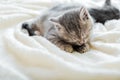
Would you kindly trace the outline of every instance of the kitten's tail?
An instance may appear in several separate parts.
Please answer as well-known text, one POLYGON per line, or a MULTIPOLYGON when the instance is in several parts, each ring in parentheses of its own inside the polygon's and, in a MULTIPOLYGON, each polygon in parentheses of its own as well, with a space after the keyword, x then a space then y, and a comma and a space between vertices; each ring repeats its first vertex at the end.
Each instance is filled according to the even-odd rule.
POLYGON ((105 2, 105 6, 111 6, 111 0, 106 0, 105 2))

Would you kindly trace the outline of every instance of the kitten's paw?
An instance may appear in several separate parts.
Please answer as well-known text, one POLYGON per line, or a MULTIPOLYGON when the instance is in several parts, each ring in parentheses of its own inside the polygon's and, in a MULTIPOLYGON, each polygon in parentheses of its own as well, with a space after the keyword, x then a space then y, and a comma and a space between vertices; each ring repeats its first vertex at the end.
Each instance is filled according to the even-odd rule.
POLYGON ((84 44, 81 46, 75 46, 75 48, 74 49, 79 52, 82 53, 84 53, 88 51, 89 49, 89 45, 88 44, 84 44))
POLYGON ((34 31, 28 23, 23 23, 22 25, 22 29, 28 30, 27 31, 30 37, 31 36, 35 35, 34 32, 34 31))
POLYGON ((60 47, 60 48, 65 51, 68 52, 72 53, 73 51, 73 47, 72 46, 68 44, 65 44, 60 47))

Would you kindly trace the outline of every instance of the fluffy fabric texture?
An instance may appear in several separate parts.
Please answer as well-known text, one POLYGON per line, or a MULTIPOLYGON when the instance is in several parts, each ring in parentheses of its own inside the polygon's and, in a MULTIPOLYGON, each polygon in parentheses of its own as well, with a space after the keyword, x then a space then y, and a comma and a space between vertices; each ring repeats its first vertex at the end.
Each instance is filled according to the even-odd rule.
MULTIPOLYGON (((21 23, 27 20, 34 18, 40 14, 40 11, 45 9, 50 6, 59 2, 62 3, 66 3, 73 2, 72 0, 63 0, 55 1, 57 0, 50 1, 52 0, 42 0, 44 1, 38 0, 0 0, 0 80, 120 80, 120 20, 114 20, 108 21, 103 25, 99 23, 96 23, 93 27, 93 31, 91 34, 91 49, 90 51, 85 53, 86 54, 80 54, 76 52, 72 53, 72 54, 62 51, 44 38, 39 36, 30 37, 25 31, 21 30, 21 23)), ((74 2, 76 2, 83 3, 87 6, 91 7, 94 6, 94 7, 99 6, 104 3, 104 0, 83 0, 86 1, 80 0, 74 0, 74 2)), ((120 1, 118 0, 112 0, 112 3, 116 5, 119 8, 120 1)))

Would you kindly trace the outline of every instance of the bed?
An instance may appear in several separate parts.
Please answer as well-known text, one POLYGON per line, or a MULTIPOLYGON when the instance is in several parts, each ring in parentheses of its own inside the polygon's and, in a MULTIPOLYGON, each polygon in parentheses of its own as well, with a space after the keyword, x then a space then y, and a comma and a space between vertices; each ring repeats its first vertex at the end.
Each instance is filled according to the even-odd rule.
MULTIPOLYGON (((51 6, 55 4, 62 3, 82 3, 88 7, 101 7, 104 2, 104 0, 72 0, 19 0, 0 0, 0 80, 120 80, 120 20, 111 20, 106 22, 105 25, 98 23, 93 24, 93 28, 90 39, 91 47, 89 51, 83 54, 77 53, 79 52, 68 53, 61 50, 41 36, 34 36, 30 37, 25 31, 21 30, 21 24, 25 21, 38 17, 42 10, 46 9, 51 6)), ((119 10, 120 6, 120 1, 118 0, 112 0, 112 4, 116 6, 119 10)))

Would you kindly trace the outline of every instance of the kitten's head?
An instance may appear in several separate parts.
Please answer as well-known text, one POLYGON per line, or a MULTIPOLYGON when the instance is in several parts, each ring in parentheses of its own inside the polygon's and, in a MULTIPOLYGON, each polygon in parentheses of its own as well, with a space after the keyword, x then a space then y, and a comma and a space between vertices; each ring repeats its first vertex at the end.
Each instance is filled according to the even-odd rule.
POLYGON ((65 41, 66 42, 76 45, 80 45, 87 42, 90 34, 90 31, 92 27, 92 22, 90 18, 89 14, 86 8, 82 7, 82 8, 75 10, 73 10, 69 11, 62 15, 58 17, 51 18, 50 20, 54 25, 59 37, 65 41))

